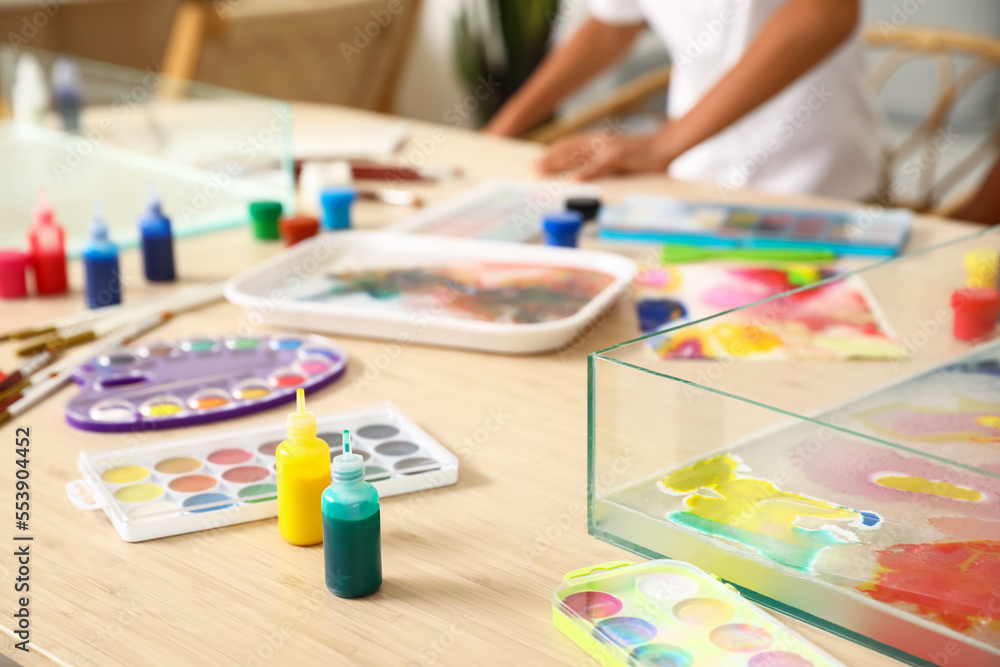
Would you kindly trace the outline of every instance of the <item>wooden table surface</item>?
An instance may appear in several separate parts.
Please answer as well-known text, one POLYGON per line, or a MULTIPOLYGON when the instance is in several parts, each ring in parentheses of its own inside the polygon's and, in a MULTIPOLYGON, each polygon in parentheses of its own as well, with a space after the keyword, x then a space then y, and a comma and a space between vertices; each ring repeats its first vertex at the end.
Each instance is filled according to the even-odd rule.
MULTIPOLYGON (((9 463, 2 465, 0 502, 14 503, 15 426, 31 427, 31 654, 13 649, 12 615, 16 603, 13 517, 0 533, 10 546, 0 549, 2 652, 23 664, 111 665, 528 664, 592 664, 589 658, 551 624, 551 596, 566 571, 631 555, 588 535, 586 523, 586 360, 588 353, 637 336, 637 322, 632 308, 617 308, 598 329, 563 350, 543 355, 514 357, 416 345, 395 347, 378 340, 337 337, 351 356, 346 377, 310 398, 310 408, 320 415, 389 400, 461 458, 458 484, 382 500, 384 585, 376 595, 360 600, 340 600, 325 590, 322 546, 294 547, 280 540, 275 519, 133 544, 123 542, 103 513, 78 511, 65 499, 64 484, 78 478, 77 453, 135 446, 284 421, 287 405, 233 421, 158 433, 102 434, 72 429, 63 419, 63 404, 76 389, 67 388, 0 430, 9 463)), ((464 179, 418 188, 429 200, 439 200, 485 178, 529 178, 539 146, 415 123, 403 159, 465 168, 464 179)), ((280 244, 253 242, 248 229, 236 229, 177 241, 179 286, 222 280, 281 250, 280 244)), ((72 263, 70 295, 0 303, 0 330, 81 310, 81 266, 72 263)), ((224 335, 235 331, 242 321, 240 309, 222 302, 176 318, 151 335, 168 340, 194 334, 224 335)), ((714 187, 677 183, 664 178, 639 178, 603 182, 605 200, 616 201, 629 192, 665 193, 698 198, 715 197, 714 187)), ((851 666, 890 665, 895 661, 804 624, 790 621, 803 634, 851 666)), ((328 123, 384 123, 392 119, 336 108, 299 105, 294 109, 297 133, 328 123)), ((145 284, 136 251, 122 255, 126 302, 139 302, 177 288, 145 284)), ((969 231, 964 226, 921 217, 911 246, 927 245, 969 231)), ((354 211, 357 227, 379 227, 408 213, 402 208, 361 202, 354 211)), ((0 344, 0 369, 14 367, 13 344, 0 344)), ((609 249, 628 250, 648 262, 650 249, 614 245, 609 249)), ((742 200, 774 202, 776 197, 740 192, 742 200)), ((802 198, 781 198, 782 203, 824 203, 802 198)))

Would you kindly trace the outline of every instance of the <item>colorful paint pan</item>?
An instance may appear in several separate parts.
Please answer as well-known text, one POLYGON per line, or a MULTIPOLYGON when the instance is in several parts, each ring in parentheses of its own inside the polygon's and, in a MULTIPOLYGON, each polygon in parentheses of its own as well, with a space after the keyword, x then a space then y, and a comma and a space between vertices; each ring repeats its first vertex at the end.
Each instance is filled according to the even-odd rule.
POLYGON ((596 625, 595 634, 600 641, 611 642, 618 644, 631 645, 642 644, 649 641, 655 637, 657 633, 656 626, 649 622, 638 618, 626 617, 616 617, 599 621, 596 625))
POLYGON ((281 440, 276 440, 260 445, 257 449, 258 453, 264 457, 273 458, 275 457, 277 448, 280 444, 281 440))
POLYGON ((226 340, 226 346, 232 350, 249 350, 257 348, 264 343, 264 339, 253 337, 228 337, 226 340))
POLYGON ((206 352, 213 351, 218 345, 216 339, 199 337, 200 338, 193 338, 182 341, 181 340, 180 347, 183 351, 190 352, 206 352))
POLYGON ((270 471, 266 468, 258 466, 238 466, 225 471, 222 475, 222 479, 228 482, 236 484, 251 484, 261 482, 269 477, 270 471))
POLYGON ((156 341, 145 344, 138 348, 139 355, 143 357, 148 357, 167 356, 174 352, 174 347, 164 342, 156 341))
MULTIPOLYGON (((275 452, 287 435, 283 419, 272 424, 234 433, 227 430, 198 438, 80 455, 80 469, 85 479, 66 486, 72 501, 82 507, 102 507, 123 538, 132 542, 277 516, 275 452), (211 518, 211 511, 226 509, 218 518, 211 518), (89 496, 75 490, 80 486, 91 490, 89 496), (134 509, 150 505, 148 510, 134 509)), ((457 480, 458 461, 452 454, 388 403, 373 407, 317 418, 319 433, 330 444, 331 457, 342 452, 343 429, 387 437, 359 439, 354 451, 366 460, 366 480, 374 484, 381 497, 447 485, 457 480), (395 442, 407 443, 403 449, 396 446, 376 448, 395 442)))
POLYGON ((397 440, 393 440, 381 444, 375 447, 375 452, 381 454, 388 456, 400 456, 409 455, 419 450, 419 446, 412 442, 397 440))
POLYGON ((247 463, 253 459, 253 453, 249 450, 238 448, 227 448, 214 451, 208 455, 207 460, 210 463, 221 466, 233 466, 247 463))
POLYGON ((157 501, 155 502, 147 502, 130 507, 126 512, 128 519, 132 521, 140 520, 144 519, 149 520, 164 516, 168 513, 177 512, 177 506, 171 503, 163 501, 157 501))
POLYGON ((208 491, 218 486, 218 480, 214 476, 201 474, 194 474, 178 477, 169 482, 168 487, 171 491, 182 494, 193 494, 208 491))
POLYGON ((166 475, 174 475, 189 474, 201 468, 202 464, 201 460, 193 457, 172 457, 160 461, 155 464, 154 469, 157 472, 166 475))
POLYGON ((711 642, 726 651, 744 653, 756 653, 770 647, 773 642, 773 638, 767 630, 759 626, 743 623, 734 623, 715 628, 709 635, 711 642))
POLYGON ((96 422, 130 422, 135 418, 136 412, 135 404, 123 399, 106 399, 97 402, 88 410, 88 417, 96 422))
POLYGON ((108 469, 101 474, 102 481, 112 484, 123 484, 136 482, 145 479, 149 476, 149 471, 146 467, 137 465, 124 465, 108 469))
POLYGON ((265 380, 249 379, 241 382, 234 386, 232 393, 233 397, 239 400, 252 400, 262 398, 270 394, 272 390, 265 380))
POLYGON ((271 387, 278 388, 293 388, 303 385, 308 379, 305 374, 292 368, 281 368, 271 373, 268 377, 268 383, 271 387))
POLYGON ((107 367, 124 366, 133 365, 136 361, 136 356, 129 352, 114 352, 98 357, 97 362, 100 366, 107 367))
POLYGON ((651 643, 640 646, 633 650, 632 655, 634 661, 639 664, 650 665, 657 667, 691 667, 694 662, 694 656, 688 651, 678 646, 663 644, 651 643))
POLYGON ((357 435, 364 438, 375 439, 384 439, 393 437, 399 434, 399 429, 391 425, 381 424, 366 426, 358 430, 357 435))
POLYGON ((732 606, 724 601, 713 598, 691 598, 678 603, 673 608, 674 615, 683 622, 695 625, 719 625, 733 618, 735 612, 732 606))
POLYGON ((66 404, 66 416, 69 423, 80 428, 105 432, 155 429, 198 424, 239 416, 294 401, 295 389, 302 387, 309 393, 334 381, 344 374, 347 356, 331 341, 320 336, 278 337, 257 336, 212 338, 199 336, 179 341, 175 344, 153 343, 138 348, 123 348, 107 353, 80 367, 74 377, 81 386, 81 391, 66 404))
POLYGON ((584 591, 568 595, 563 602, 570 610, 584 618, 603 618, 615 615, 622 609, 622 601, 609 593, 597 591, 584 591))
POLYGON ((331 362, 327 357, 318 356, 309 356, 296 362, 293 366, 294 370, 307 376, 319 375, 330 367, 331 362))
POLYGON ((295 350, 301 347, 305 341, 303 339, 296 337, 280 337, 272 340, 269 346, 276 350, 295 350))
POLYGON ((148 483, 139 483, 121 487, 114 492, 114 499, 122 503, 141 503, 146 502, 160 498, 164 493, 164 488, 156 484, 148 483))
POLYGON ((712 576, 690 564, 673 560, 655 560, 635 565, 617 561, 570 573, 555 593, 553 618, 557 627, 602 664, 626 667, 695 667, 699 665, 721 667, 843 667, 840 663, 796 634, 712 576), (781 637, 780 651, 776 645, 775 637, 781 637))
POLYGON ((139 407, 139 411, 142 416, 149 418, 159 418, 168 417, 184 411, 185 407, 182 401, 174 396, 165 394, 156 396, 147 400, 139 407))
POLYGON ((183 507, 192 513, 200 513, 225 509, 233 506, 232 498, 220 493, 202 493, 189 497, 183 501, 183 507))
POLYGON ((245 502, 252 503, 257 503, 277 499, 277 485, 273 483, 260 483, 247 486, 239 490, 238 497, 245 502))
POLYGON ((189 408, 193 410, 209 410, 219 408, 229 404, 231 399, 228 393, 222 389, 210 388, 197 392, 190 397, 187 402, 189 408))

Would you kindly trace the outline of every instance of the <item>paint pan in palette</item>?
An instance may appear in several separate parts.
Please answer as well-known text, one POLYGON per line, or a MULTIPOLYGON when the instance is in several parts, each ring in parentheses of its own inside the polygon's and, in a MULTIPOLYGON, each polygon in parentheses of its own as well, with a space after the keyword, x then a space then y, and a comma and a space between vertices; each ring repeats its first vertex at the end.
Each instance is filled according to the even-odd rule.
MULTIPOLYGON (((66 484, 70 500, 80 509, 102 509, 125 541, 134 542, 209 529, 277 516, 275 453, 279 443, 287 437, 283 422, 260 428, 120 450, 80 453, 78 466, 83 478, 66 484)), ((347 428, 352 434, 352 451, 365 459, 367 480, 385 497, 454 484, 458 476, 458 458, 388 402, 364 409, 318 417, 318 436, 329 444, 331 459, 342 452, 342 431, 347 428)))
POLYGON ((735 589, 702 570, 685 562, 665 559, 636 564, 623 561, 601 565, 569 573, 553 597, 553 618, 556 626, 602 665, 690 667, 843 667, 841 663, 742 597, 735 589))
POLYGON ((347 354, 326 337, 285 335, 250 337, 229 336, 221 338, 197 336, 170 343, 153 342, 132 348, 122 348, 102 355, 81 368, 73 377, 84 387, 66 406, 66 419, 72 425, 86 430, 109 432, 158 429, 199 424, 243 415, 294 400, 296 387, 303 387, 307 393, 337 380, 346 368, 347 354))

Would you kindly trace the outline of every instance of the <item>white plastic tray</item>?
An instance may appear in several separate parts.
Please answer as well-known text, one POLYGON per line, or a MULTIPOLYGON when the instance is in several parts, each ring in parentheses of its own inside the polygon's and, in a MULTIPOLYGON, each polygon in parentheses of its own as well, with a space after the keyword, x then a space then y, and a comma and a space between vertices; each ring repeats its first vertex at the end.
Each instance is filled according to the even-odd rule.
POLYGON ((619 255, 596 251, 379 231, 328 232, 302 242, 230 280, 225 286, 226 299, 245 308, 247 323, 288 326, 302 329, 392 340, 401 344, 422 343, 515 354, 548 351, 569 342, 628 288, 638 268, 632 260, 619 255), (479 262, 537 267, 565 268, 601 272, 612 278, 609 283, 572 315, 544 322, 518 323, 477 320, 455 315, 434 301, 419 309, 401 310, 374 298, 338 298, 327 301, 308 301, 302 299, 331 283, 328 274, 340 272, 474 264, 479 262))

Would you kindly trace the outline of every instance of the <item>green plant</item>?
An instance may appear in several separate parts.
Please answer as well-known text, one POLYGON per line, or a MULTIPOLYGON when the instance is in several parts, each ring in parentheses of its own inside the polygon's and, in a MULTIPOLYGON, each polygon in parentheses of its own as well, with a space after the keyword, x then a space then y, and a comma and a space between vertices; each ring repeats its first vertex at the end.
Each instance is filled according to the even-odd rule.
POLYGON ((477 96, 476 116, 480 124, 485 124, 503 104, 527 79, 546 54, 560 0, 466 0, 453 24, 456 62, 460 78, 471 93, 488 83, 489 94, 484 98, 477 96))

